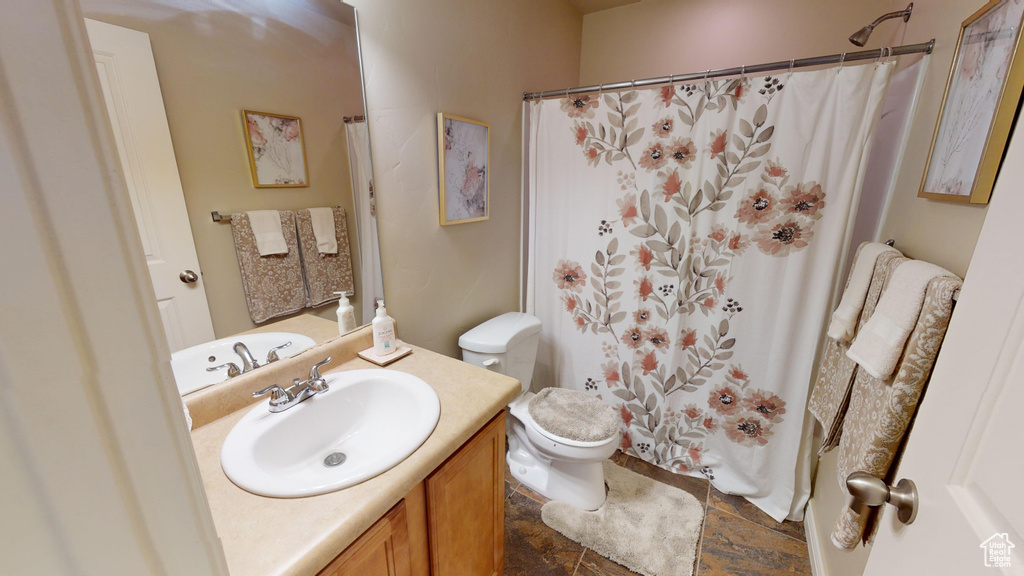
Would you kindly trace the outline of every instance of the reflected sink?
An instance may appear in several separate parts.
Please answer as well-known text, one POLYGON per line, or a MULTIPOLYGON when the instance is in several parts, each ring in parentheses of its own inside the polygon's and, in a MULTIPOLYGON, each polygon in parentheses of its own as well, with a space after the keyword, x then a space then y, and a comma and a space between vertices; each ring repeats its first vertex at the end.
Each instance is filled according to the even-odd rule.
POLYGON ((332 492, 361 482, 384 472, 401 462, 419 447, 433 431, 439 418, 440 404, 434 389, 415 375, 388 369, 367 369, 340 372, 323 376, 330 388, 283 412, 271 413, 267 401, 261 402, 241 419, 227 435, 221 453, 221 465, 226 475, 238 486, 252 493, 274 497, 302 497, 332 492))
POLYGON ((233 350, 233 345, 240 341, 244 343, 261 366, 265 364, 269 350, 290 341, 291 345, 278 351, 279 358, 293 356, 315 345, 315 340, 302 334, 283 332, 267 332, 255 334, 238 335, 205 343, 175 352, 171 356, 171 365, 180 394, 185 394, 224 381, 228 379, 227 370, 223 369, 209 373, 205 369, 231 362, 242 368, 242 359, 233 350))

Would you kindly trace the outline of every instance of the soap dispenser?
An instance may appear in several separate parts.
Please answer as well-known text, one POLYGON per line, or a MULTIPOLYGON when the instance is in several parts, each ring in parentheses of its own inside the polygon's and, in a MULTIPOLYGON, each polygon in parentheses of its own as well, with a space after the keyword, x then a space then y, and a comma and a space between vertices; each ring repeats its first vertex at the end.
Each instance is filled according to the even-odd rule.
POLYGON ((383 300, 381 300, 380 305, 377 309, 375 318, 371 321, 374 347, 374 353, 380 356, 388 355, 396 351, 397 347, 394 326, 394 321, 391 317, 387 315, 383 300))
POLYGON ((339 334, 343 335, 355 329, 356 327, 354 308, 350 303, 345 292, 334 292, 334 294, 339 296, 337 314, 339 334))

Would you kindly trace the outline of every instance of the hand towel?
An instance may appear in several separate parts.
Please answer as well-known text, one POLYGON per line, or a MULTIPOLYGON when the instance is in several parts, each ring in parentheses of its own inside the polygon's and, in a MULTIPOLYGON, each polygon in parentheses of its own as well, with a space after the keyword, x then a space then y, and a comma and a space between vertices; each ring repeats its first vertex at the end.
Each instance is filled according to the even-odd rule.
POLYGON ((250 317, 257 324, 273 318, 299 311, 308 304, 296 231, 295 214, 290 211, 279 211, 279 225, 287 248, 286 253, 266 256, 260 255, 248 215, 244 213, 232 215, 231 226, 242 282, 250 317))
POLYGON ((275 210, 246 211, 260 257, 279 254, 287 254, 288 248, 282 230, 280 213, 275 210))
MULTIPOLYGON (((891 382, 877 378, 862 370, 858 370, 850 398, 837 460, 837 481, 846 492, 846 479, 853 471, 862 470, 891 483, 896 475, 904 442, 943 340, 953 308, 953 296, 963 283, 958 277, 939 277, 929 283, 917 322, 909 338, 896 375, 891 382)), ((852 549, 860 542, 869 543, 873 537, 883 507, 854 510, 846 506, 841 512, 831 537, 833 544, 842 549, 852 549)))
POLYGON ((332 208, 328 207, 309 208, 312 225, 312 229, 316 242, 317 251, 321 254, 337 254, 338 250, 338 243, 336 239, 336 235, 335 222, 332 208))
MULTIPOLYGON (((848 407, 851 389, 857 373, 857 364, 845 355, 847 345, 832 339, 828 339, 817 377, 808 402, 808 410, 821 423, 824 432, 819 450, 819 455, 829 452, 839 444, 848 407)), ((858 329, 862 328, 873 313, 886 282, 899 265, 910 260, 895 251, 884 251, 875 261, 870 284, 858 321, 858 329)), ((858 258, 862 250, 858 250, 858 258)))
POLYGON ((936 265, 921 261, 912 260, 899 267, 893 275, 876 308, 875 312, 861 330, 847 352, 848 356, 875 378, 886 379, 891 376, 903 352, 904 346, 920 315, 927 287, 931 280, 938 277, 955 277, 952 273, 936 265))
POLYGON ((858 250, 848 280, 839 305, 832 315, 828 330, 828 336, 834 340, 849 343, 855 335, 857 326, 878 256, 886 252, 899 252, 894 248, 883 243, 862 243, 858 250))
POLYGON ((315 307, 338 299, 334 292, 344 292, 349 296, 354 295, 354 284, 345 210, 334 206, 333 211, 335 238, 339 248, 335 254, 326 254, 318 252, 316 239, 313 229, 312 217, 309 210, 301 210, 297 212, 298 234, 305 272, 305 282, 309 297, 309 305, 315 307))

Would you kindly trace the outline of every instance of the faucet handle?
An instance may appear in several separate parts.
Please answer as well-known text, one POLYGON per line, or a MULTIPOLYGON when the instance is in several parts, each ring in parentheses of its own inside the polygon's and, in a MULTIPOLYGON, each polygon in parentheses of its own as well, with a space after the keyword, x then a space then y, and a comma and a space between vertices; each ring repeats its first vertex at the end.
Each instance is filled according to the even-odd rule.
POLYGON ((241 374, 241 370, 239 368, 234 362, 229 362, 218 366, 205 368, 207 372, 213 372, 227 367, 227 374, 228 378, 232 378, 241 374))
POLYGON ((282 345, 270 349, 268 353, 266 362, 269 363, 275 362, 280 359, 277 351, 287 347, 291 346, 292 342, 288 341, 282 345))
POLYGON ((326 359, 314 365, 310 370, 309 381, 318 380, 324 380, 320 372, 320 368, 331 362, 332 358, 330 355, 326 359))
POLYGON ((278 406, 289 403, 295 399, 294 395, 280 386, 276 384, 251 394, 255 399, 270 393, 271 395, 270 402, 270 406, 278 406))

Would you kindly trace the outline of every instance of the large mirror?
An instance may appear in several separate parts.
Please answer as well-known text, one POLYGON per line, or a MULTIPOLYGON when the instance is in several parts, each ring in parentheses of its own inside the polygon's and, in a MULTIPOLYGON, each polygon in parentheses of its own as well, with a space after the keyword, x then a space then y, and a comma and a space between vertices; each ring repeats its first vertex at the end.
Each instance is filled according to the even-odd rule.
MULTIPOLYGON (((340 207, 345 213, 354 289, 351 299, 358 325, 369 321, 375 298, 383 296, 375 217, 355 9, 336 0, 291 0, 287 2, 154 0, 81 0, 110 114, 140 232, 172 351, 257 328, 249 312, 230 221, 214 221, 212 211, 225 216, 255 210, 297 210, 315 207, 340 207), (242 110, 300 118, 308 187, 263 188, 254 187, 242 110), (142 51, 120 43, 121 28, 146 34, 151 50, 160 92, 139 104, 129 101, 147 90, 134 85, 137 65, 126 57, 142 51), (198 261, 175 260, 170 245, 182 235, 161 230, 164 220, 183 225, 198 261), (172 146, 159 147, 160 136, 148 136, 150 120, 159 124, 162 111, 172 146), (110 25, 105 32, 114 35, 112 47, 97 41, 92 20, 110 25), (187 300, 203 296, 207 312, 196 313, 187 300), (177 185, 180 208, 163 202, 177 185), (143 165, 145 155, 164 156, 161 164, 143 165)), ((336 303, 299 311, 335 321, 336 303)))

